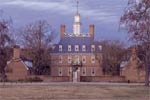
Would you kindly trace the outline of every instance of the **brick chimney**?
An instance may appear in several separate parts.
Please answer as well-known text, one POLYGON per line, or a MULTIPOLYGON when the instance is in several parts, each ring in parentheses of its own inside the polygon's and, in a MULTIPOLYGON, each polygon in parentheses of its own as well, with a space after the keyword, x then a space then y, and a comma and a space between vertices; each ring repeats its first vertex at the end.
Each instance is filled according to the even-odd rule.
POLYGON ((65 25, 61 25, 60 28, 60 39, 64 38, 65 34, 65 25))
POLYGON ((95 28, 94 24, 91 24, 89 27, 90 37, 92 37, 94 40, 94 26, 95 28))
POLYGON ((131 49, 132 56, 133 55, 137 55, 137 46, 135 44, 131 49))
POLYGON ((15 45, 13 49, 13 59, 17 59, 20 58, 20 47, 17 45, 15 45))

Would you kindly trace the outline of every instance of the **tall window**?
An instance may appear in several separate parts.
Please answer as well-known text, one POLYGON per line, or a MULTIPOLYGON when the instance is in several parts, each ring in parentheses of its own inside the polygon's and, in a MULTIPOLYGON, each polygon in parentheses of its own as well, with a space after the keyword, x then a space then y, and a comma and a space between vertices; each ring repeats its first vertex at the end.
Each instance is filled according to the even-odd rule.
POLYGON ((71 45, 68 45, 68 51, 71 51, 71 45))
POLYGON ((91 76, 95 76, 95 72, 94 68, 91 68, 91 76))
POLYGON ((72 67, 68 67, 68 76, 70 76, 72 71, 72 67))
POLYGON ((60 66, 58 69, 58 75, 61 76, 62 76, 63 72, 62 74, 62 68, 60 66))
POLYGON ((82 70, 82 76, 86 76, 86 67, 83 67, 82 70))
POLYGON ((86 46, 84 44, 82 47, 82 51, 86 51, 86 46))
POLYGON ((79 45, 75 45, 75 51, 79 51, 79 45))
POLYGON ((72 61, 72 57, 70 56, 68 56, 68 62, 70 65, 72 61))
POLYGON ((91 63, 95 63, 95 56, 91 56, 91 63))
POLYGON ((62 51, 62 45, 59 45, 59 51, 62 51))
POLYGON ((91 51, 94 52, 95 50, 95 45, 91 45, 91 51))
POLYGON ((59 63, 62 63, 62 60, 63 58, 60 54, 59 59, 59 63))
POLYGON ((85 63, 86 63, 86 56, 82 56, 82 62, 85 63))

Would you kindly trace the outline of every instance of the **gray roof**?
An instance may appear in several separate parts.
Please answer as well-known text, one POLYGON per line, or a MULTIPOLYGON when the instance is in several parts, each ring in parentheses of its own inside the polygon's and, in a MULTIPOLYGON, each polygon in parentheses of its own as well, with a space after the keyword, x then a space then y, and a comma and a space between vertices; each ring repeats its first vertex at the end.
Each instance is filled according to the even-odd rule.
POLYGON ((101 51, 99 47, 100 45, 95 44, 94 40, 92 39, 94 38, 88 37, 63 37, 65 38, 61 39, 59 43, 55 45, 55 47, 52 52, 53 53, 93 53, 93 51, 91 51, 91 45, 95 45, 95 52, 101 52, 101 51), (79 45, 79 51, 75 51, 75 45, 79 45), (82 46, 85 45, 86 47, 86 51, 82 51, 82 46), (68 45, 71 45, 71 49, 73 50, 69 51, 68 50, 68 45), (62 45, 62 51, 59 51, 59 45, 62 45))

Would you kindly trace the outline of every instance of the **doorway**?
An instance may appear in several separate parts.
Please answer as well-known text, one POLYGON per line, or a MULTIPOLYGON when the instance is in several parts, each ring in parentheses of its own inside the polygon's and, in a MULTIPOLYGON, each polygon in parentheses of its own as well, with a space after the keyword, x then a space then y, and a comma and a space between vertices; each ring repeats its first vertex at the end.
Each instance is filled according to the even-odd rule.
POLYGON ((78 74, 77 70, 73 72, 73 82, 78 82, 78 74))

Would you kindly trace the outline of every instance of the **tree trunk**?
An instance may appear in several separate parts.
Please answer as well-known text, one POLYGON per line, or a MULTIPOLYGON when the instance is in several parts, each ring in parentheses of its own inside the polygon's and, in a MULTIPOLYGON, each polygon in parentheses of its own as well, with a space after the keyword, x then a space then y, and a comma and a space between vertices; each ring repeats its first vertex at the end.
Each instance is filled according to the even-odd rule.
POLYGON ((148 65, 146 65, 145 68, 145 73, 146 71, 145 78, 145 86, 149 86, 149 81, 150 73, 150 69, 148 65))
POLYGON ((146 51, 146 57, 145 61, 146 59, 145 66, 145 86, 149 87, 147 86, 149 86, 149 82, 150 72, 150 65, 149 67, 150 63, 149 65, 150 61, 149 63, 150 59, 150 56, 149 58, 150 54, 150 50, 149 52, 150 48, 148 44, 148 49, 146 51))

